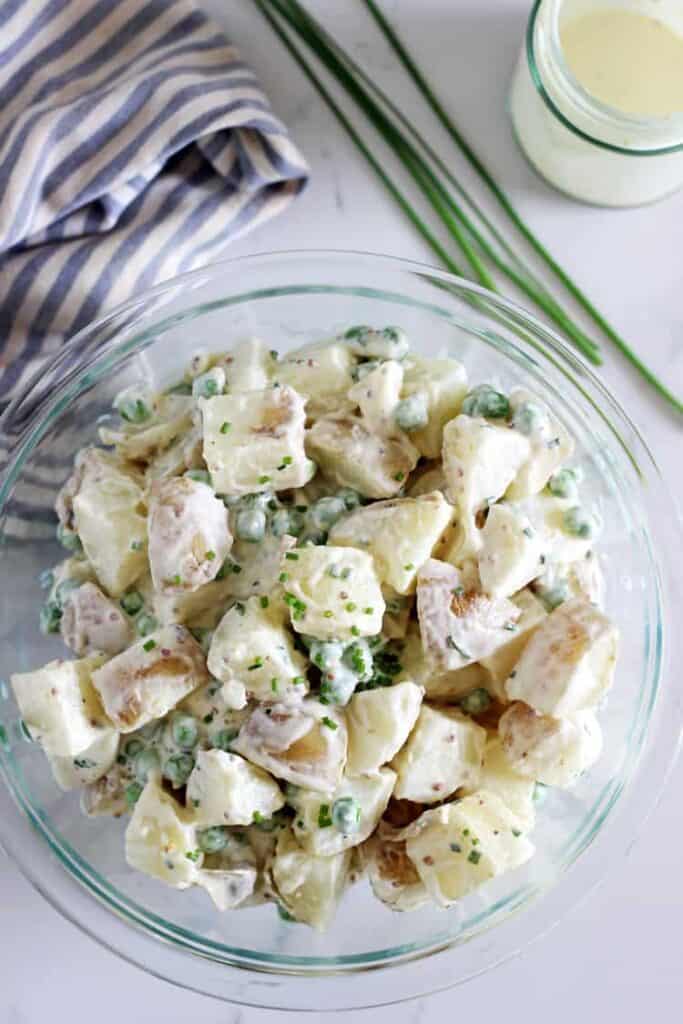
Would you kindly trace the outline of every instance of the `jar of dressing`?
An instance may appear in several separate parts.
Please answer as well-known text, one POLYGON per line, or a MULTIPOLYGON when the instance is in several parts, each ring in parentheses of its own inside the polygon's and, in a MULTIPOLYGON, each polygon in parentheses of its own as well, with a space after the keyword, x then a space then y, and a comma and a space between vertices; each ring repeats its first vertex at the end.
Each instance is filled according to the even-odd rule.
POLYGON ((513 79, 509 108, 518 143, 536 170, 549 182, 573 197, 604 206, 631 206, 656 200, 683 186, 683 3, 679 0, 536 0, 528 25, 526 40, 513 79))

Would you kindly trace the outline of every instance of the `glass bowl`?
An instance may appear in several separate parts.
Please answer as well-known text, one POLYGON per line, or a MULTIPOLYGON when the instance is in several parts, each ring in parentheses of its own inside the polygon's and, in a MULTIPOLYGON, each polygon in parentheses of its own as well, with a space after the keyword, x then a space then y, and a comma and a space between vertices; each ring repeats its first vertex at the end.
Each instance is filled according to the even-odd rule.
POLYGON ((142 378, 154 386, 172 383, 197 348, 224 349, 254 333, 281 351, 332 335, 353 323, 401 324, 421 355, 449 353, 465 363, 471 381, 493 381, 506 388, 521 384, 540 393, 574 436, 590 495, 605 523, 600 546, 607 562, 607 609, 622 631, 617 681, 601 716, 605 737, 604 757, 571 791, 548 790, 535 831, 536 856, 522 868, 488 884, 447 911, 431 907, 407 914, 391 913, 361 883, 350 889, 330 930, 325 935, 280 920, 273 905, 220 915, 202 890, 174 891, 126 866, 123 851, 124 820, 83 818, 76 794, 58 791, 39 746, 25 740, 8 682, 0 685, 0 841, 25 875, 56 908, 105 946, 159 977, 225 1000, 281 1009, 337 1009, 383 1004, 449 987, 501 962, 551 926, 599 880, 628 847, 660 792, 680 739, 681 690, 662 686, 681 641, 669 623, 675 588, 680 588, 671 554, 682 549, 675 510, 643 439, 610 393, 556 335, 516 305, 427 266, 366 253, 309 252, 272 254, 224 262, 178 278, 139 296, 78 334, 7 410, 1 428, 10 453, 0 488, 0 626, 3 640, 0 678, 37 667, 65 652, 58 637, 42 637, 37 628, 40 571, 64 557, 54 538, 53 500, 78 448, 96 439, 96 422, 124 386, 142 378))

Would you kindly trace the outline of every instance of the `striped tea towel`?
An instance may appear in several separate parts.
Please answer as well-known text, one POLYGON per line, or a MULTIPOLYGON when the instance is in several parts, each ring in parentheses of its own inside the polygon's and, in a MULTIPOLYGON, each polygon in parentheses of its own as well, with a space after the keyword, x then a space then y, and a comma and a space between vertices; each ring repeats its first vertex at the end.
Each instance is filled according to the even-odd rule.
POLYGON ((110 307, 160 281, 211 260, 228 241, 283 209, 303 187, 308 173, 305 162, 272 110, 254 75, 221 31, 187 0, 0 0, 0 405, 19 389, 61 342, 110 307))

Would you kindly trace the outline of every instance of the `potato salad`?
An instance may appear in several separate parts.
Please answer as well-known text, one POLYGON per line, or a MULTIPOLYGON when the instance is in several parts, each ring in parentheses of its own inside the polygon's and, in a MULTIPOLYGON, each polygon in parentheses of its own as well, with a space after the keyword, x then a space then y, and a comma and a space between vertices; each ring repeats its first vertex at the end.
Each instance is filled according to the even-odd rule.
POLYGON ((460 361, 415 355, 400 328, 359 326, 282 356, 253 338, 224 353, 196 354, 182 379, 160 393, 130 386, 99 428, 99 444, 80 451, 55 504, 65 559, 42 575, 47 597, 39 616, 42 632, 59 634, 70 654, 11 678, 26 732, 41 745, 59 787, 79 790, 85 815, 125 817, 125 856, 130 866, 178 890, 201 887, 220 911, 273 901, 284 919, 325 929, 348 885, 365 876, 376 898, 395 911, 413 910, 431 902, 447 908, 490 879, 520 867, 534 854, 533 830, 541 787, 571 787, 600 756, 602 741, 597 710, 613 682, 618 632, 603 611, 602 575, 594 545, 600 529, 598 512, 581 495, 582 476, 568 432, 539 395, 469 380, 460 361))

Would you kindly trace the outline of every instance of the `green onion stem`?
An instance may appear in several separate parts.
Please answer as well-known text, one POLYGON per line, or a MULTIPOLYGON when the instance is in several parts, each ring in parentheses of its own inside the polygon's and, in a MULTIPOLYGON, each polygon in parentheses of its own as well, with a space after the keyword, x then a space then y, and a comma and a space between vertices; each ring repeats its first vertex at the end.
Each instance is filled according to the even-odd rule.
POLYGON ((283 17, 288 16, 282 10, 278 0, 255 0, 257 7, 293 57, 309 80, 322 97, 360 151, 411 222, 446 268, 458 276, 464 276, 462 270, 449 255, 398 188, 376 160, 344 114, 332 98, 301 53, 268 9, 268 5, 276 8, 283 17))
POLYGON ((679 413, 683 413, 683 402, 667 388, 641 360, 626 342, 596 308, 585 294, 556 261, 545 247, 527 226, 504 191, 497 183, 488 169, 449 117, 429 84, 374 0, 362 0, 401 62, 457 147, 489 189, 516 228, 603 332, 642 375, 679 413))
POLYGON ((511 266, 503 261, 448 192, 416 149, 390 121, 343 63, 347 56, 341 47, 331 41, 327 33, 296 0, 277 0, 280 10, 330 72, 335 75, 361 108, 374 126, 396 153, 463 252, 479 282, 491 290, 497 291, 494 281, 463 233, 454 216, 464 225, 491 261, 555 322, 591 362, 598 365, 601 361, 596 344, 584 334, 554 300, 511 266), (287 14, 282 7, 289 9, 287 14))

